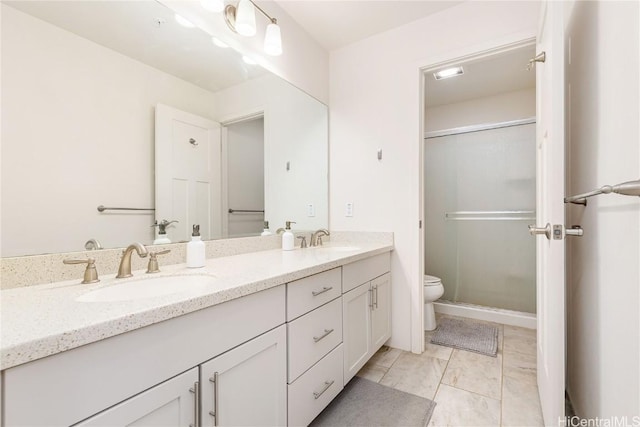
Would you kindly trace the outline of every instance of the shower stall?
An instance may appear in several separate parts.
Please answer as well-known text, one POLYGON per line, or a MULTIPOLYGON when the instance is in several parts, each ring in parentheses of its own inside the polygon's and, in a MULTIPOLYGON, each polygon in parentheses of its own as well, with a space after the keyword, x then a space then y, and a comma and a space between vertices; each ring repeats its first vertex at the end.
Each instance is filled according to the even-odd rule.
POLYGON ((425 273, 440 277, 445 290, 442 300, 449 303, 484 307, 536 314, 535 240, 528 235, 527 224, 535 222, 535 175, 536 171, 535 118, 485 126, 470 127, 429 133, 425 137, 425 273))

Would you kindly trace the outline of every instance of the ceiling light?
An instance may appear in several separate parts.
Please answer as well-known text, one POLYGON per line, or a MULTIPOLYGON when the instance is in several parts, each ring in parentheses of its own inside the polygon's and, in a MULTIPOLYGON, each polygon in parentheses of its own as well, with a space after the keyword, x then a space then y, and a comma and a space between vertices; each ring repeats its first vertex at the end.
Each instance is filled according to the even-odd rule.
POLYGON ((438 71, 433 74, 436 80, 439 80, 448 78, 461 75, 465 72, 464 71, 462 67, 450 67, 452 68, 448 68, 438 71))
POLYGON ((243 56, 242 58, 245 63, 251 65, 256 65, 257 63, 256 61, 251 58, 247 56, 243 56))
POLYGON ((212 37, 212 43, 217 46, 221 48, 227 48, 230 46, 224 42, 216 37, 212 37))
POLYGON ((176 14, 175 13, 175 18, 176 22, 185 27, 189 28, 193 28, 196 26, 195 25, 185 18, 180 15, 176 14))
POLYGON ((215 13, 221 12, 225 9, 225 5, 223 0, 203 0, 200 2, 202 7, 206 10, 212 12, 217 12, 215 13))
POLYGON ((280 28, 277 23, 276 19, 271 17, 251 0, 240 0, 237 7, 230 4, 225 7, 225 21, 231 30, 241 35, 250 37, 256 34, 255 9, 258 9, 262 14, 268 18, 270 22, 266 29, 264 44, 264 52, 270 55, 277 56, 282 54, 282 44, 280 28))

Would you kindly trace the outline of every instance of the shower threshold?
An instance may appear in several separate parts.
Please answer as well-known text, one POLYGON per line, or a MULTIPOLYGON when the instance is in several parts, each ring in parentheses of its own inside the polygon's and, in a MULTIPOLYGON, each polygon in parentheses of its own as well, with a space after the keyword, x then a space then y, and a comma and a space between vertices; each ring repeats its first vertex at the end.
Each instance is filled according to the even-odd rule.
POLYGON ((435 312, 445 314, 474 319, 494 322, 514 326, 532 329, 536 329, 536 315, 532 313, 522 312, 483 306, 465 303, 455 302, 444 300, 439 300, 434 303, 435 312))

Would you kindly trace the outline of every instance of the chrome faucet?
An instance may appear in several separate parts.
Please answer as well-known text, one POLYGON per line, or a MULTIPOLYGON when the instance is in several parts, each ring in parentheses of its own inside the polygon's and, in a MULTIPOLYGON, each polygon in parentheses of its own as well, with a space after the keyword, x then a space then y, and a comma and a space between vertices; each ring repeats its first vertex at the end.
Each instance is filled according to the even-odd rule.
POLYGON ((148 254, 146 247, 140 243, 136 242, 128 246, 123 253, 116 278, 123 278, 132 277, 131 268, 131 256, 134 249, 141 258, 145 258, 148 254))
POLYGON ((320 229, 316 231, 311 235, 310 247, 311 246, 313 247, 318 246, 322 246, 323 242, 322 241, 322 236, 329 236, 330 232, 326 229, 320 229))

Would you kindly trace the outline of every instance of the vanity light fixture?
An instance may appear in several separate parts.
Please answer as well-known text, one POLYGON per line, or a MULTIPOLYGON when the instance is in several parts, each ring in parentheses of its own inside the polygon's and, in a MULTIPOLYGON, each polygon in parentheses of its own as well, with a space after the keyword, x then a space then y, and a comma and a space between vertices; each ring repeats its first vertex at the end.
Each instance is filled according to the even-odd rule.
POLYGON ((195 26, 194 24, 185 18, 178 14, 175 14, 175 19, 177 23, 187 28, 194 28, 195 26))
POLYGON ((439 80, 448 78, 461 75, 464 74, 464 70, 461 66, 459 67, 452 67, 441 70, 433 74, 436 80, 439 80))
POLYGON ((267 27, 264 42, 264 52, 273 56, 278 56, 282 54, 282 44, 280 28, 277 23, 276 19, 271 17, 251 0, 239 0, 238 5, 234 6, 230 4, 225 7, 225 21, 231 30, 241 35, 249 37, 255 35, 256 31, 255 9, 258 9, 270 22, 267 27))

